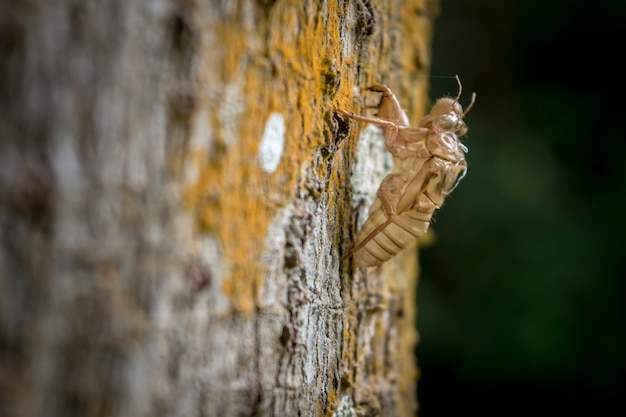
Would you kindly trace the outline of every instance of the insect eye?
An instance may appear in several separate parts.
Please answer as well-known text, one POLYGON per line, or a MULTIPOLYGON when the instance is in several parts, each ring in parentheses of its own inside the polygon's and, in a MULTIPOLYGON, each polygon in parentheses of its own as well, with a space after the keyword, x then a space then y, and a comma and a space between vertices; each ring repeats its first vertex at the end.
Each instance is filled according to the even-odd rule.
POLYGON ((453 113, 443 114, 439 119, 437 119, 436 125, 439 129, 444 130, 450 130, 454 129, 457 125, 459 119, 457 115, 453 113))

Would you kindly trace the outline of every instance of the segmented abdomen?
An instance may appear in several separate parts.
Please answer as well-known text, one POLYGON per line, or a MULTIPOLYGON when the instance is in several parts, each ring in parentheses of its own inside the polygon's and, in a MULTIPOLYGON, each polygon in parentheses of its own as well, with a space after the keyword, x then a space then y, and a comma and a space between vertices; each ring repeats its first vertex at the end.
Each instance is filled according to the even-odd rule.
POLYGON ((357 235, 356 244, 352 251, 353 263, 356 267, 369 267, 379 265, 397 254, 426 232, 433 214, 435 207, 419 210, 408 210, 401 214, 388 218, 382 207, 381 200, 377 197, 370 209, 369 216, 357 235))

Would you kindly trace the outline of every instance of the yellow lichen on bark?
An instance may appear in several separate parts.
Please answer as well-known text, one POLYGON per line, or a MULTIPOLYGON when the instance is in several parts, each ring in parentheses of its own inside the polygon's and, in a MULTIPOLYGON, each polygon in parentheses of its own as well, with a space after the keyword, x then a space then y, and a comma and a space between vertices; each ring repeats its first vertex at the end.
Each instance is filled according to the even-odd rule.
MULTIPOLYGON (((217 38, 203 46, 207 57, 200 64, 200 91, 227 92, 228 96, 198 96, 199 107, 206 107, 213 149, 201 149, 202 159, 190 154, 189 162, 198 173, 187 185, 186 203, 197 212, 200 224, 208 231, 217 233, 227 265, 222 282, 223 290, 237 310, 249 311, 254 307, 265 268, 259 263, 268 222, 276 208, 317 179, 328 181, 325 191, 340 189, 338 173, 315 160, 317 149, 327 144, 329 135, 328 118, 336 107, 351 108, 356 87, 363 87, 353 78, 359 57, 356 51, 345 51, 346 45, 354 45, 356 40, 339 37, 356 32, 353 27, 365 25, 344 2, 330 1, 322 8, 314 2, 303 3, 295 0, 279 2, 264 18, 261 10, 235 6, 232 15, 215 20, 217 38), (269 115, 274 112, 284 115, 285 133, 283 155, 275 172, 267 173, 260 169, 257 153, 263 129, 269 115), (226 89, 206 85, 213 79, 225 79, 226 89), (215 57, 221 57, 221 66, 215 66, 215 57), (305 178, 307 171, 315 178, 305 178)), ((428 49, 423 40, 424 29, 430 31, 424 0, 404 3, 404 9, 389 10, 393 5, 382 2, 374 4, 379 29, 398 24, 384 20, 386 15, 402 19, 403 35, 412 37, 394 45, 382 45, 400 59, 402 67, 414 67, 416 61, 427 67, 428 49)), ((382 81, 398 71, 396 59, 379 50, 381 44, 371 44, 369 55, 378 59, 363 68, 366 83, 382 81)), ((415 94, 408 108, 415 114, 423 112, 426 82, 414 82, 406 78, 387 81, 415 94)), ((330 156, 330 165, 337 166, 342 155, 330 156)), ((332 192, 328 195, 333 199, 338 196, 332 192)))
MULTIPOLYGON (((412 355, 415 336, 412 307, 415 283, 415 256, 407 251, 398 262, 367 273, 359 272, 349 278, 347 268, 337 262, 345 238, 345 223, 351 219, 349 176, 356 150, 357 134, 363 126, 341 120, 336 113, 337 107, 361 112, 373 98, 360 92, 359 88, 381 82, 392 87, 413 121, 419 120, 425 111, 431 23, 431 4, 424 0, 401 2, 375 1, 370 9, 362 9, 367 2, 342 2, 331 0, 323 4, 285 0, 265 9, 255 6, 234 6, 229 13, 199 24, 214 25, 213 36, 201 41, 198 68, 198 100, 189 152, 186 158, 187 172, 183 193, 186 207, 194 212, 199 232, 216 236, 221 256, 219 285, 231 309, 238 312, 253 312, 261 307, 268 266, 264 259, 270 222, 285 207, 308 200, 323 200, 326 212, 313 214, 331 226, 330 243, 324 250, 333 254, 336 270, 333 284, 342 288, 340 362, 329 364, 324 373, 340 375, 336 390, 327 391, 328 397, 315 399, 319 414, 333 415, 328 404, 335 403, 347 393, 364 408, 380 409, 375 397, 397 388, 405 395, 414 390, 416 373, 412 355), (277 144, 278 164, 267 169, 260 158, 261 141, 274 114, 280 117, 284 142, 277 144), (389 372, 395 377, 387 382, 389 372)), ((401 409, 397 415, 410 415, 415 403, 407 398, 395 399, 401 409)), ((328 290, 306 287, 304 293, 322 298, 328 290)), ((340 308, 327 305, 316 299, 316 308, 340 308)), ((307 256, 325 256, 329 253, 316 253, 307 256)))
MULTIPOLYGON (((304 10, 300 1, 286 1, 273 8, 266 20, 249 10, 238 10, 232 18, 219 20, 218 38, 212 44, 218 46, 223 57, 221 74, 231 92, 231 97, 199 97, 200 105, 213 110, 209 112, 213 149, 201 149, 189 155, 188 162, 197 173, 187 184, 185 198, 187 205, 197 211, 199 222, 206 230, 217 234, 227 264, 221 287, 236 310, 249 311, 254 308, 265 270, 260 260, 268 222, 277 208, 306 186, 305 170, 310 169, 320 178, 328 178, 327 190, 340 188, 336 171, 327 176, 326 166, 316 166, 315 149, 323 146, 329 136, 326 115, 334 107, 333 100, 351 96, 351 82, 338 82, 340 68, 353 66, 357 57, 349 54, 342 56, 339 23, 340 15, 335 13, 321 14, 314 2, 308 4, 304 10), (285 127, 283 155, 275 172, 263 172, 258 161, 259 145, 265 124, 271 113, 283 114, 285 127), (248 18, 254 17, 255 26, 236 27, 243 18, 237 14, 251 13, 248 18), (267 38, 262 41, 257 37, 264 32, 267 38)), ((215 65, 207 60, 203 64, 206 79, 214 79, 215 65)), ((330 10, 338 10, 337 1, 330 1, 325 7, 330 10)))

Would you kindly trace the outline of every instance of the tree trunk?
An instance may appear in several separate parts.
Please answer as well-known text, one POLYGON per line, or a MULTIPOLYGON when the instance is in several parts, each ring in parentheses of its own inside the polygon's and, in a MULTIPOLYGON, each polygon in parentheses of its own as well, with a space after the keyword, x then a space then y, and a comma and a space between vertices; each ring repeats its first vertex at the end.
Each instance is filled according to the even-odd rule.
POLYGON ((416 122, 425 109, 434 0, 410 1, 169 0, 101 1, 0 1, 0 356, 0 416, 243 416, 248 415, 407 416, 415 414, 417 369, 414 363, 414 289, 416 285, 416 251, 407 251, 381 267, 354 271, 338 258, 347 251, 388 164, 380 133, 337 116, 338 106, 360 112, 367 101, 358 89, 373 83, 388 83, 416 122))

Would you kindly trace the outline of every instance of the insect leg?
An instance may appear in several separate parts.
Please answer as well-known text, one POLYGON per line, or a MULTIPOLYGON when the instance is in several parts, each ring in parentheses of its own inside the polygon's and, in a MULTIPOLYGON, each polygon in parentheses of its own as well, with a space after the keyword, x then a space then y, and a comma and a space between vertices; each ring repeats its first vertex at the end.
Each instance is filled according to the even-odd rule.
POLYGON ((373 85, 365 88, 366 90, 378 92, 382 93, 385 96, 391 97, 395 97, 390 88, 384 85, 380 85, 376 84, 378 85, 373 85))
POLYGON ((382 206, 384 212, 387 217, 386 221, 378 226, 364 239, 351 249, 348 253, 341 257, 340 261, 343 261, 347 259, 355 253, 362 248, 371 240, 375 237, 390 224, 392 223, 393 219, 396 215, 393 205, 387 196, 380 188, 377 192, 377 197, 380 199, 382 206))
POLYGON ((442 174, 442 168, 439 160, 434 158, 430 158, 404 188, 404 190, 397 203, 397 211, 401 214, 407 210, 411 209, 418 198, 424 191, 432 181, 432 180, 441 176, 442 174))
POLYGON ((377 111, 376 116, 392 121, 398 125, 403 126, 409 126, 409 121, 405 112, 402 108, 397 98, 387 86, 381 85, 373 85, 367 88, 367 89, 374 92, 383 93, 377 106, 377 111))
POLYGON ((384 212, 387 217, 390 218, 396 215, 396 211, 388 197, 386 193, 384 192, 383 187, 379 187, 377 191, 377 197, 380 199, 382 206, 384 212))
POLYGON ((399 130, 399 126, 392 121, 382 118, 374 116, 364 116, 358 115, 348 111, 341 109, 337 109, 337 111, 346 116, 353 119, 377 125, 382 128, 388 130, 385 139, 385 144, 388 150, 393 149, 399 130))
POLYGON ((374 116, 364 116, 358 115, 352 112, 342 109, 337 109, 337 111, 346 116, 350 118, 368 123, 374 124, 382 127, 388 129, 397 131, 398 127, 395 123, 386 119, 374 116))

